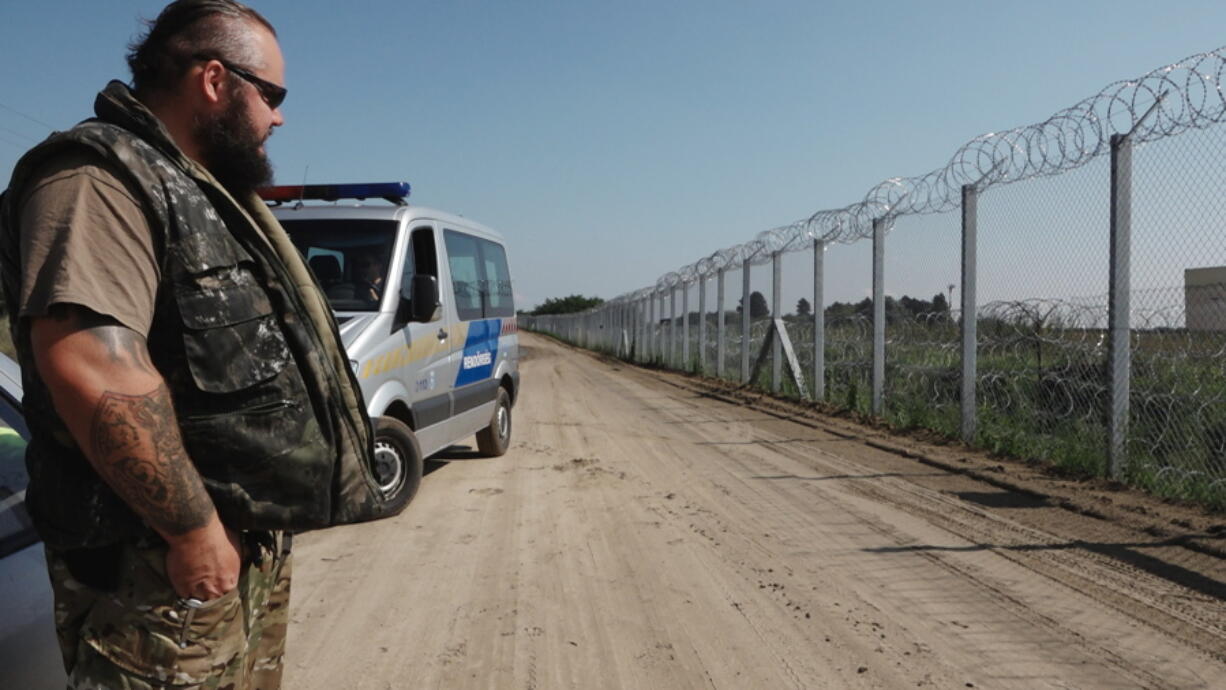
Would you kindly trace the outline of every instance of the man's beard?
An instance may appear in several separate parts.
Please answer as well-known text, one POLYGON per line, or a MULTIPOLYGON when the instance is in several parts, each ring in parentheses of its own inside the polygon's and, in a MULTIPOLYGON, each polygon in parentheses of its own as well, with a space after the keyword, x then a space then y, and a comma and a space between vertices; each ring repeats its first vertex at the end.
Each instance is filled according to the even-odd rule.
POLYGON ((273 179, 273 168, 267 157, 261 150, 264 139, 251 122, 247 105, 242 99, 235 98, 233 107, 217 115, 197 120, 196 135, 200 145, 206 169, 234 196, 241 198, 260 187, 270 185, 273 179))

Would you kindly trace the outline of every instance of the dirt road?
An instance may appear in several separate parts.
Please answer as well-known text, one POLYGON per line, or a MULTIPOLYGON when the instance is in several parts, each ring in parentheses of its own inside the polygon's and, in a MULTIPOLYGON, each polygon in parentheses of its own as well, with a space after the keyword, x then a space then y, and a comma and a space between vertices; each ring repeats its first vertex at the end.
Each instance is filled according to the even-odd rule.
POLYGON ((432 468, 411 508, 396 519, 299 536, 286 688, 661 688, 1226 688, 1226 521, 1121 492, 1045 478, 1033 471, 948 447, 924 446, 847 422, 760 404, 695 380, 616 364, 525 334, 522 395, 515 411, 514 445, 501 460, 461 459, 432 468))

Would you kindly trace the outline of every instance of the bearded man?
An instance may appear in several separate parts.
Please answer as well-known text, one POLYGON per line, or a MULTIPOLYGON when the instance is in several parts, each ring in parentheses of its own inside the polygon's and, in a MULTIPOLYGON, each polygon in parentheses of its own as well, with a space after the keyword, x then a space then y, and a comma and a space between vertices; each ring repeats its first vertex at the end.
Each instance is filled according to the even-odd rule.
POLYGON ((56 627, 71 688, 274 688, 280 686, 289 590, 291 532, 380 517, 385 511, 369 469, 372 452, 370 423, 326 302, 286 235, 253 191, 272 178, 263 143, 283 121, 285 67, 274 29, 262 15, 232 0, 177 0, 166 7, 128 54, 133 84, 111 83, 95 99, 96 117, 51 137, 21 158, 0 208, 0 249, 4 294, 22 370, 29 428, 27 507, 45 545, 56 605, 56 627))

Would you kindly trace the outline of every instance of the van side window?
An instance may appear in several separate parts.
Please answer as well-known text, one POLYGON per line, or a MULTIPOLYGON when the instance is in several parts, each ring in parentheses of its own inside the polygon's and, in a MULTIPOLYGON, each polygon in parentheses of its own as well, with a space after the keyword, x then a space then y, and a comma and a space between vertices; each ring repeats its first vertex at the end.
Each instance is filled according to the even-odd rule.
POLYGON ((444 235, 456 307, 459 319, 465 321, 483 318, 483 311, 481 285, 481 268, 478 244, 478 240, 474 237, 445 229, 444 235))
POLYGON ((484 314, 487 318, 498 317, 511 317, 515 315, 513 300, 513 291, 504 248, 499 244, 485 240, 480 240, 484 271, 484 284, 483 289, 485 300, 484 314))

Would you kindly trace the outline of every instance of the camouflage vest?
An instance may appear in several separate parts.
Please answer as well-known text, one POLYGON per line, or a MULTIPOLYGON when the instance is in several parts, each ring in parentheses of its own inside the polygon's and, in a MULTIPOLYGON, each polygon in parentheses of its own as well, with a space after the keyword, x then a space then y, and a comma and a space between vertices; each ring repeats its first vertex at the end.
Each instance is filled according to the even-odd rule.
POLYGON ((149 530, 100 479, 68 433, 35 369, 25 320, 14 317, 20 276, 18 222, 24 184, 43 162, 64 151, 86 146, 119 166, 134 180, 161 254, 161 279, 147 346, 172 395, 184 443, 226 525, 236 529, 308 529, 383 517, 383 506, 369 468, 373 452, 370 425, 331 316, 281 228, 254 195, 245 206, 231 197, 210 175, 180 152, 157 120, 119 82, 112 82, 95 103, 97 118, 50 137, 20 160, 0 212, 0 248, 4 293, 22 369, 26 418, 33 437, 26 454, 30 478, 26 503, 42 537, 54 548, 96 547, 148 534, 149 530))

